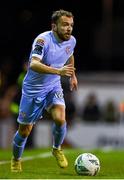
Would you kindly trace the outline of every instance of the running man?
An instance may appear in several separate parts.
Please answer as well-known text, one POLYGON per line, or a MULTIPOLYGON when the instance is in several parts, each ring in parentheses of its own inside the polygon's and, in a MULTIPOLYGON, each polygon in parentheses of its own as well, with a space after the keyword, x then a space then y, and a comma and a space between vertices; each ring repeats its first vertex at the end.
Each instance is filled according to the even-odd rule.
POLYGON ((23 81, 22 90, 22 97, 21 97, 19 113, 17 120, 19 124, 19 127, 13 139, 13 156, 11 160, 11 172, 22 172, 21 159, 25 146, 28 137, 33 127, 37 120, 41 118, 44 110, 47 110, 51 117, 53 121, 53 127, 52 131, 53 135, 53 142, 52 153, 55 157, 59 166, 62 168, 68 167, 68 162, 61 148, 63 142, 67 131, 66 127, 65 108, 65 104, 63 94, 63 90, 61 86, 61 76, 65 76, 69 77, 70 88, 71 92, 74 88, 76 91, 78 84, 77 79, 75 74, 74 61, 74 56, 73 54, 76 43, 76 39, 71 35, 73 28, 74 22, 72 13, 64 10, 60 10, 53 12, 51 20, 51 31, 47 31, 38 35, 33 42, 29 60, 29 66, 27 72, 23 81))

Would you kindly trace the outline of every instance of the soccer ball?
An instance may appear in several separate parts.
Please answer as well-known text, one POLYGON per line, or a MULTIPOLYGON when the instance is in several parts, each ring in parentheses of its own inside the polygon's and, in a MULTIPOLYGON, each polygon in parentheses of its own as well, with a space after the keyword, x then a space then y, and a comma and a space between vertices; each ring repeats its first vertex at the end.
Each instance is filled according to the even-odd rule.
POLYGON ((82 154, 81 154, 76 158, 74 166, 75 168, 76 173, 79 175, 89 176, 93 176, 97 175, 100 170, 100 162, 98 158, 93 154, 89 153, 84 153, 82 154))

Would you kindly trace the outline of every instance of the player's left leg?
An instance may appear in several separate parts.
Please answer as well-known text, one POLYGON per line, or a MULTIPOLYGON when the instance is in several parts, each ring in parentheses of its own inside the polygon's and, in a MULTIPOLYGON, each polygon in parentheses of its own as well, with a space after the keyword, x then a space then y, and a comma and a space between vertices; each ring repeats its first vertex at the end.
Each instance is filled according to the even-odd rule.
POLYGON ((61 148, 61 146, 64 140, 66 134, 67 128, 66 128, 65 111, 65 106, 63 105, 53 105, 51 109, 50 108, 50 113, 53 120, 54 120, 53 131, 53 152, 52 152, 56 159, 58 164, 61 168, 64 168, 68 166, 68 162, 61 148))

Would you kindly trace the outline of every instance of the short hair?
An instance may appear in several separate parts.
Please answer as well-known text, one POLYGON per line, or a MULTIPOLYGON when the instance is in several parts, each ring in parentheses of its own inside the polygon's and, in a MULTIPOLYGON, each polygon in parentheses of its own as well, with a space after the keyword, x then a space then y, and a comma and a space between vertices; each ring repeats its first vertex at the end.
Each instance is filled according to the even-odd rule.
POLYGON ((66 11, 62 9, 59 10, 55 11, 54 11, 51 18, 51 23, 55 23, 55 25, 61 16, 65 16, 74 18, 73 14, 71 13, 73 12, 66 11))

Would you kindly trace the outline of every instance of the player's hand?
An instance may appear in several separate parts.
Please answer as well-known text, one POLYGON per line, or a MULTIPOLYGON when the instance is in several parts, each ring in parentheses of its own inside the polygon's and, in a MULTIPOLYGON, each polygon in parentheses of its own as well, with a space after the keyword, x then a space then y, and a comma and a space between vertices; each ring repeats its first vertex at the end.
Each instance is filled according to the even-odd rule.
POLYGON ((75 70, 75 68, 70 64, 68 65, 66 65, 59 69, 59 74, 62 76, 66 76, 71 77, 75 70))
POLYGON ((73 90, 77 90, 78 88, 78 83, 77 79, 75 75, 74 74, 71 78, 70 76, 70 90, 72 91, 73 90))

